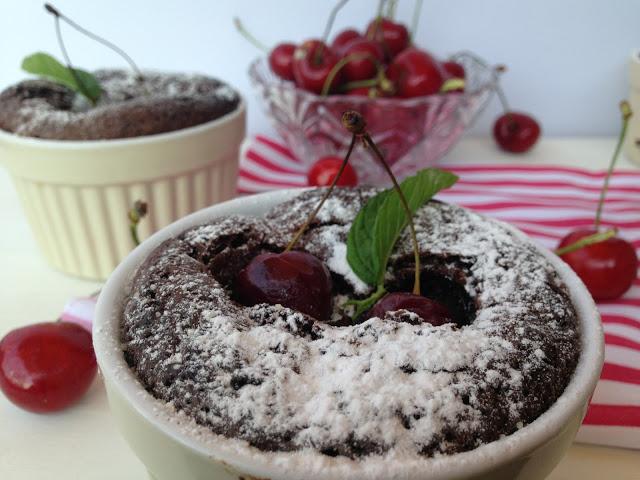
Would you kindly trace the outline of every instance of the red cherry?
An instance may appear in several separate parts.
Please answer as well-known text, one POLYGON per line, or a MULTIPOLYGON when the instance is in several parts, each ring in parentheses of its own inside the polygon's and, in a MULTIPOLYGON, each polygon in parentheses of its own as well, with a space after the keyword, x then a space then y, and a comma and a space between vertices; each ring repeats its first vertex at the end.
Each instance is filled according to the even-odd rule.
MULTIPOLYGON (((336 56, 328 46, 319 40, 308 40, 295 49, 293 63, 293 73, 297 85, 304 89, 318 94, 322 92, 326 80, 338 60, 336 56)), ((331 89, 335 88, 340 82, 341 72, 339 72, 332 83, 331 89)))
POLYGON ((340 57, 344 56, 343 51, 346 46, 352 41, 359 38, 363 38, 359 32, 354 29, 346 29, 339 33, 334 39, 331 45, 332 50, 340 57))
POLYGON ((503 150, 513 153, 522 153, 528 151, 537 141, 541 133, 541 129, 537 121, 529 115, 517 112, 507 112, 500 116, 495 122, 493 132, 494 138, 497 143, 503 150))
POLYGON ((316 257, 308 253, 299 251, 289 251, 281 253, 265 253, 254 257, 251 261, 238 275, 236 282, 236 292, 242 303, 249 306, 261 303, 279 304, 304 313, 321 320, 329 319, 332 309, 332 282, 330 274, 326 266, 316 257))
POLYGON ((270 52, 268 60, 271 70, 279 77, 290 81, 294 81, 293 66, 293 58, 296 47, 296 45, 292 43, 280 43, 270 52))
POLYGON ((383 50, 387 59, 391 60, 398 54, 409 46, 409 34, 407 29, 403 24, 395 22, 386 18, 382 18, 381 20, 375 19, 370 22, 366 31, 366 37, 379 43, 383 50))
POLYGON ((343 49, 343 56, 359 55, 364 58, 355 59, 351 60, 345 64, 342 70, 347 81, 353 81, 364 80, 372 78, 377 74, 377 67, 373 57, 382 63, 384 56, 382 49, 377 43, 365 38, 360 38, 352 41, 343 49))
POLYGON ((438 93, 444 81, 444 75, 438 63, 431 55, 424 51, 411 47, 406 49, 397 56, 388 67, 386 74, 395 86, 397 96, 405 98, 415 97, 428 95, 438 93))
MULTIPOLYGON (((618 237, 613 237, 604 241, 595 243, 560 256, 576 273, 580 277, 595 300, 608 300, 615 299, 623 295, 632 285, 637 276, 638 268, 638 258, 634 247, 628 242, 618 237)), ((580 229, 570 233, 561 240, 559 248, 570 245, 582 238, 597 232, 593 229, 580 229)))
POLYGON ((0 387, 9 400, 23 409, 38 413, 52 412, 63 409, 80 399, 88 389, 96 375, 97 367, 92 344, 91 334, 79 325, 65 322, 49 322, 36 324, 12 330, 0 342, 0 387))
POLYGON ((446 61, 441 64, 443 69, 447 73, 449 78, 457 78, 466 79, 466 73, 464 67, 460 64, 456 62, 450 61, 446 61))
MULTIPOLYGON (((316 161, 309 171, 307 177, 309 186, 330 186, 338 172, 343 161, 343 158, 336 156, 325 156, 316 161)), ((349 163, 344 169, 342 174, 336 184, 338 186, 356 186, 358 182, 356 173, 349 163)))
POLYGON ((384 318, 385 312, 391 312, 403 309, 416 314, 425 322, 435 326, 439 326, 448 323, 454 323, 453 317, 448 308, 436 301, 422 296, 404 292, 394 292, 387 294, 375 304, 367 314, 367 318, 374 318, 372 317, 384 318))

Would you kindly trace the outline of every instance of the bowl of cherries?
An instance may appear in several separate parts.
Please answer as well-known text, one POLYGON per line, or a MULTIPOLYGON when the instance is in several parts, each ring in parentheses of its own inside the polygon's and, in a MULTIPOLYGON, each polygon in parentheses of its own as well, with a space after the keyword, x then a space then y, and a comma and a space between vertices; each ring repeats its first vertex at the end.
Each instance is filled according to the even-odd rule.
MULTIPOLYGON (((263 48, 269 55, 255 60, 249 67, 249 76, 276 130, 296 157, 307 163, 310 170, 319 159, 329 156, 344 156, 351 139, 341 126, 342 112, 355 110, 367 118, 370 133, 397 176, 404 177, 434 163, 452 147, 488 102, 497 86, 499 72, 477 56, 468 52, 459 53, 446 60, 440 59, 411 41, 411 35, 404 24, 380 15, 371 20, 364 30, 347 29, 330 38, 330 25, 336 13, 334 9, 323 39, 311 39, 298 44, 283 42, 271 49, 263 48)), ((371 152, 359 151, 353 155, 352 164, 358 184, 385 184, 388 177, 371 152)), ((246 36, 254 40, 236 19, 236 26, 246 36)))

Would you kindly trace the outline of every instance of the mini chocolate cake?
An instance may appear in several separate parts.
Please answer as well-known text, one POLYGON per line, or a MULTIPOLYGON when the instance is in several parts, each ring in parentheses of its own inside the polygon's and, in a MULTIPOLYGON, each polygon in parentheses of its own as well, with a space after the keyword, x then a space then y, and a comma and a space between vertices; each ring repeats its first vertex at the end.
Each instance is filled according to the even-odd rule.
MULTIPOLYGON (((334 279, 334 316, 326 323, 284 307, 263 304, 247 307, 235 302, 234 278, 256 253, 281 250, 318 200, 322 190, 311 190, 276 207, 264 218, 229 216, 192 229, 160 245, 138 269, 123 309, 121 340, 127 362, 150 393, 214 433, 245 441, 262 451, 292 451, 312 449, 325 455, 358 458, 374 455, 429 457, 469 450, 512 433, 535 420, 555 402, 570 381, 580 353, 577 316, 565 286, 550 263, 534 247, 501 224, 454 205, 432 201, 416 213, 415 222, 421 252, 423 294, 449 306, 457 321, 436 327, 425 322, 405 322, 408 311, 394 312, 359 322, 348 322, 341 307, 347 297, 365 297, 371 290, 354 275, 345 258, 347 233, 357 211, 376 190, 340 189, 327 202, 298 246, 324 260, 334 279)), ((389 264, 386 286, 391 290, 410 291, 414 261, 409 237, 405 231, 389 264)))
POLYGON ((85 99, 68 88, 46 80, 26 80, 8 88, 0 94, 0 129, 22 136, 61 140, 92 140, 136 137, 173 131, 201 124, 221 117, 235 110, 241 99, 232 88, 218 80, 206 76, 153 73, 145 73, 141 82, 131 73, 120 70, 99 70, 94 73, 103 90, 97 105, 91 107, 85 99))

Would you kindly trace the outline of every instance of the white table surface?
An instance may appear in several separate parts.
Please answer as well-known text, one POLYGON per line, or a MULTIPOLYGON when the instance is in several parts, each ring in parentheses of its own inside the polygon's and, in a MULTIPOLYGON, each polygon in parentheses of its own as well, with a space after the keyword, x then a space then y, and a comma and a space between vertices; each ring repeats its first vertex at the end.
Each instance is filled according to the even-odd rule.
MULTIPOLYGON (((99 379, 79 404, 64 412, 51 415, 36 415, 25 412, 12 405, 0 393, 0 480, 62 479, 67 480, 135 480, 147 478, 145 470, 115 429, 108 410, 104 389, 99 379)), ((31 323, 56 319, 68 297, 87 295, 96 290, 101 284, 69 277, 51 269, 39 254, 7 173, 0 169, 0 224, 6 225, 0 237, 0 302, 3 312, 0 316, 0 337, 13 328, 31 323)), ((605 169, 615 141, 608 138, 567 138, 543 140, 530 154, 522 156, 507 155, 498 151, 490 139, 465 139, 450 152, 446 161, 458 163, 518 163, 534 165, 558 164, 597 169, 605 169)), ((626 480, 640 480, 640 451, 596 447, 576 444, 549 478, 550 480, 599 479, 626 480)), ((634 168, 626 159, 620 158, 620 168, 634 168)))

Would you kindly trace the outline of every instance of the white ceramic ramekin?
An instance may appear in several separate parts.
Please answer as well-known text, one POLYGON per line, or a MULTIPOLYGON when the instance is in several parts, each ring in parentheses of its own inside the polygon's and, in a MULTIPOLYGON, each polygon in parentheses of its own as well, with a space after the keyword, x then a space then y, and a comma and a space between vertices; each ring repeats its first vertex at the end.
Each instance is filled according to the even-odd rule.
POLYGON ((358 462, 342 457, 330 458, 311 451, 292 453, 264 453, 241 442, 214 435, 204 428, 194 426, 193 422, 169 411, 164 403, 155 399, 140 384, 124 360, 119 340, 122 306, 128 291, 128 285, 137 267, 158 244, 188 228, 227 214, 262 215, 271 207, 297 194, 300 190, 285 190, 233 200, 195 213, 158 232, 133 251, 114 272, 103 289, 98 302, 93 334, 95 351, 105 383, 112 412, 119 428, 133 449, 149 470, 151 477, 160 480, 193 480, 284 479, 288 480, 379 479, 441 479, 532 480, 545 478, 560 460, 572 442, 582 420, 602 367, 604 343, 599 316, 594 303, 584 286, 568 266, 553 254, 541 248, 540 252, 550 260, 568 286, 580 320, 581 338, 581 354, 575 374, 565 391, 552 407, 535 421, 513 434, 468 452, 447 456, 390 463, 381 457, 370 457, 358 462))
POLYGON ((221 118, 196 126, 166 133, 128 139, 85 141, 61 141, 27 138, 0 131, 0 162, 9 170, 40 249, 50 264, 65 273, 92 279, 105 279, 134 246, 128 228, 127 212, 135 200, 145 200, 150 204, 149 215, 140 225, 140 234, 143 238, 187 214, 235 196, 240 144, 245 135, 245 105, 242 99, 237 109, 221 118))

